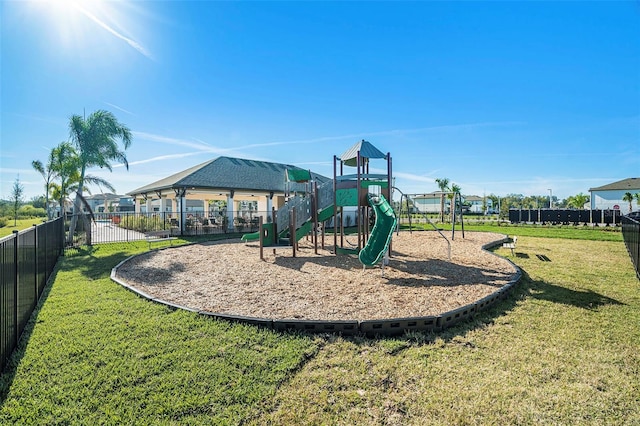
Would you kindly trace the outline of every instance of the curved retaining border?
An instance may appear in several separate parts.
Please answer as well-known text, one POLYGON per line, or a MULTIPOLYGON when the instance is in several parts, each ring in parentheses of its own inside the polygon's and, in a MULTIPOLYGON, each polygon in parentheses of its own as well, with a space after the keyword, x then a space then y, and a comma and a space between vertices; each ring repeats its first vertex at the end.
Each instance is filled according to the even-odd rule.
MULTIPOLYGON (((291 330, 314 333, 336 333, 348 336, 362 334, 369 336, 391 336, 400 335, 408 331, 441 331, 461 321, 471 319, 475 314, 492 306, 497 302, 506 298, 522 277, 522 271, 510 260, 489 251, 493 255, 506 259, 514 268, 517 273, 509 282, 493 293, 480 299, 475 302, 435 316, 429 316, 385 319, 377 320, 339 320, 329 321, 317 320, 271 319, 215 313, 196 309, 176 304, 159 299, 145 293, 121 280, 116 277, 117 270, 121 265, 140 254, 132 256, 122 261, 112 269, 110 277, 113 281, 119 284, 142 297, 154 302, 162 304, 174 309, 180 309, 223 320, 256 325, 276 330, 283 331, 291 330)), ((484 251, 508 241, 507 237, 482 246, 484 251)))

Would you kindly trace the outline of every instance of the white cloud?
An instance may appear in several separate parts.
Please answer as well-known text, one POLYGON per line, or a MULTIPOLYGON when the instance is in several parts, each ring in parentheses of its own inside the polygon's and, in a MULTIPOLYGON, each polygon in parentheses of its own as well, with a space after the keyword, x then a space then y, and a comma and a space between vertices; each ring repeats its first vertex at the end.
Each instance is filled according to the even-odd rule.
POLYGON ((152 60, 154 59, 150 52, 142 45, 138 42, 128 37, 117 31, 92 13, 80 5, 80 2, 72 2, 72 5, 79 11, 95 23, 110 33, 114 36, 122 40, 134 49, 146 57, 152 60))

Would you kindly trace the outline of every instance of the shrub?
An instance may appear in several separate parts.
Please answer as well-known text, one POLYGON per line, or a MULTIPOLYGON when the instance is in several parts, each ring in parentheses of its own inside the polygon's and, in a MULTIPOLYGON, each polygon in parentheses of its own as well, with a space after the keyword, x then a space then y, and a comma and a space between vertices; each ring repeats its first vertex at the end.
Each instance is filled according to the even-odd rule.
POLYGON ((37 208, 30 205, 24 205, 18 209, 18 217, 25 218, 44 217, 47 215, 45 208, 37 208))
POLYGON ((170 224, 168 220, 166 221, 159 216, 148 216, 126 215, 113 215, 112 219, 113 223, 123 228, 129 229, 141 232, 146 232, 152 230, 170 229, 170 224))

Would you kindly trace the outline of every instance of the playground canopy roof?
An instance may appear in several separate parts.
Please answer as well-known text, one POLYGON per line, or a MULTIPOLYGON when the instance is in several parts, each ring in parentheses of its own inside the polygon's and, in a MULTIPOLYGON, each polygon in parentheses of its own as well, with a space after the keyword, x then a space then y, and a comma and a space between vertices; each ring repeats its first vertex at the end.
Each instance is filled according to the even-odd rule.
POLYGON ((287 169, 287 177, 288 181, 295 182, 307 182, 312 179, 310 170, 298 169, 287 169))
POLYGON ((285 191, 285 173, 289 170, 296 170, 304 172, 321 183, 331 180, 326 177, 292 165, 221 156, 177 173, 129 192, 128 195, 134 196, 165 192, 171 193, 185 189, 209 190, 213 192, 222 191, 272 192, 281 193, 285 191))
POLYGON ((342 155, 340 159, 345 165, 354 167, 357 166, 357 155, 360 151, 360 155, 366 163, 370 158, 377 158, 386 159, 387 155, 383 153, 375 147, 369 142, 363 139, 355 144, 344 153, 342 155))

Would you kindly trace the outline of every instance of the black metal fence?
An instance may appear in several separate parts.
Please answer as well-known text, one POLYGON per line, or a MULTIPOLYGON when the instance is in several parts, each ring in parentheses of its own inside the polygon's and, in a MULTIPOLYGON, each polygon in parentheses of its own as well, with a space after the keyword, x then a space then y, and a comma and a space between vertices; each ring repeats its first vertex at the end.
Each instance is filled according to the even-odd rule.
MULTIPOLYGON (((68 241, 67 245, 79 246, 78 245, 145 240, 151 231, 168 230, 172 236, 193 236, 239 232, 254 232, 258 230, 259 218, 262 217, 265 223, 271 221, 272 212, 254 211, 244 212, 233 212, 231 219, 221 214, 210 214, 206 212, 187 212, 182 215, 178 212, 162 212, 142 213, 128 212, 106 213, 94 213, 94 220, 90 220, 89 215, 78 215, 77 224, 72 242, 68 241)), ((66 220, 67 230, 73 217, 69 216, 66 220)))
MULTIPOLYGON (((257 232, 261 216, 264 224, 273 221, 273 212, 250 210, 232 211, 227 217, 227 212, 220 212, 212 213, 200 211, 194 212, 160 212, 144 213, 128 212, 94 213, 92 220, 88 214, 77 215, 76 226, 73 239, 67 241, 67 247, 73 247, 112 242, 125 242, 145 240, 151 232, 163 230, 169 231, 171 236, 198 236, 214 234, 257 232)), ((358 216, 353 212, 344 214, 346 226, 356 225, 358 216)), ((278 220, 284 218, 288 220, 288 213, 287 209, 282 209, 278 220)), ((65 221, 67 231, 74 216, 68 215, 65 221)), ((326 222, 329 227, 333 227, 333 218, 326 222)), ((305 220, 302 214, 298 214, 299 218, 305 220)), ((304 198, 302 201, 308 203, 304 198)))
POLYGON ((621 225, 621 210, 585 210, 563 209, 509 209, 509 221, 512 223, 533 223, 575 225, 585 224, 588 225, 621 225))
POLYGON ((15 232, 10 236, 0 239, 0 258, 1 262, 0 279, 0 372, 3 370, 10 355, 17 346, 18 342, 54 268, 63 248, 63 219, 58 219, 41 224, 20 232, 15 232))
POLYGON ((636 275, 640 280, 640 221, 627 217, 622 216, 622 232, 626 247, 636 271, 636 275))

